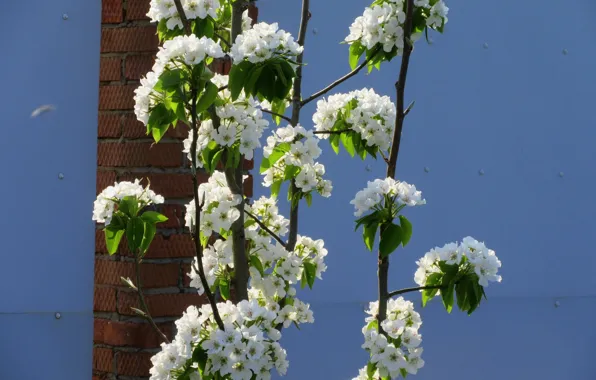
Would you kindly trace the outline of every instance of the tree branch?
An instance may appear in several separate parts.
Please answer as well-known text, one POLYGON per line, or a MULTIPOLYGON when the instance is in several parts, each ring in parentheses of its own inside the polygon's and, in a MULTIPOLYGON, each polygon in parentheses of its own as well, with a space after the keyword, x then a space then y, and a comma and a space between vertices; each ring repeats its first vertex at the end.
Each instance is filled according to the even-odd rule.
POLYGON ((161 337, 164 342, 171 343, 167 337, 159 328, 151 316, 150 312, 146 303, 142 289, 141 273, 140 268, 140 254, 137 253, 137 257, 135 257, 135 261, 136 285, 136 290, 138 294, 139 298, 139 303, 142 310, 145 314, 143 317, 149 322, 152 327, 161 337))
POLYGON ((221 41, 229 48, 230 48, 232 47, 231 43, 224 38, 216 32, 214 32, 214 36, 218 37, 220 41, 221 41))
POLYGON ((281 118, 290 123, 291 123, 292 120, 289 117, 279 114, 267 109, 261 109, 262 112, 276 116, 281 118))
POLYGON ((192 33, 191 27, 189 22, 185 14, 185 12, 181 3, 180 0, 174 0, 175 5, 180 18, 183 25, 183 27, 187 35, 191 35, 192 33))
MULTIPOLYGON (((412 31, 414 0, 407 0, 405 25, 404 26, 404 49, 402 57, 399 78, 395 85, 396 89, 397 105, 397 114, 395 123, 395 127, 387 168, 386 176, 395 179, 395 172, 400 143, 404 117, 404 96, 407 74, 412 47, 410 39, 412 31)), ((388 283, 389 256, 384 257, 379 250, 378 257, 378 286, 379 308, 377 318, 380 333, 385 334, 381 326, 387 315, 387 302, 389 298, 388 283)), ((381 230, 381 240, 383 233, 381 230)))
POLYGON ((406 288, 389 292, 387 294, 387 298, 391 298, 392 297, 410 292, 418 291, 422 290, 439 289, 445 288, 445 286, 440 285, 437 285, 433 286, 428 286, 416 287, 406 288))
POLYGON ((258 224, 260 228, 267 232, 273 238, 277 241, 285 248, 287 246, 285 242, 276 234, 272 231, 263 223, 259 220, 257 216, 245 209, 245 213, 253 219, 258 224))
POLYGON ((372 59, 376 55, 380 48, 376 48, 370 56, 353 70, 347 74, 340 78, 335 81, 328 86, 305 99, 301 101, 301 106, 303 106, 328 92, 340 84, 359 73, 372 59))
POLYGON ((344 130, 328 131, 313 131, 314 134, 340 134, 345 132, 349 132, 353 130, 349 129, 342 129, 344 130))

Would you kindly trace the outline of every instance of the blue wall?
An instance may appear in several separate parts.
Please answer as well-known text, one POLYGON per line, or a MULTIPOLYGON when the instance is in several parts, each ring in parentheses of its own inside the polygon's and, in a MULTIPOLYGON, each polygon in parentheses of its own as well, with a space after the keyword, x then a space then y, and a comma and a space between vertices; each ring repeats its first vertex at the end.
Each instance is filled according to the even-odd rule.
POLYGON ((1 247, 0 286, 0 380, 66 379, 81 380, 90 378, 92 358, 94 226, 91 220, 92 203, 95 196, 95 183, 101 1, 54 0, 50 1, 12 1, 4 3, 0 34, 4 36, 0 64, 0 80, 2 84, 0 158, 3 168, 0 190, 3 216, 0 220, 1 247), (31 112, 43 105, 52 105, 56 109, 32 118, 31 112))
MULTIPOLYGON (((487 288, 489 300, 471 317, 454 312, 449 316, 437 300, 421 314, 425 365, 416 379, 596 379, 594 314, 596 310, 596 265, 594 224, 596 207, 592 194, 596 179, 596 115, 593 111, 596 80, 594 72, 596 24, 596 2, 591 0, 526 2, 520 1, 452 0, 445 35, 433 34, 434 45, 419 41, 413 54, 405 101, 417 101, 406 121, 397 171, 399 179, 418 185, 429 204, 406 212, 414 226, 414 235, 408 247, 391 256, 390 288, 412 286, 416 260, 430 248, 471 235, 486 242, 502 260, 503 283, 487 288)), ((291 366, 286 379, 350 379, 367 360, 362 344, 363 307, 376 297, 376 258, 364 248, 359 232, 353 233, 353 210, 349 202, 368 180, 384 176, 384 163, 351 159, 344 151, 337 157, 327 145, 321 158, 335 187, 331 199, 315 198, 312 208, 301 210, 300 231, 309 236, 324 238, 329 249, 328 270, 312 292, 303 292, 315 314, 315 324, 284 332, 284 340, 291 366)), ((312 16, 306 40, 305 96, 311 94, 349 70, 346 45, 337 44, 347 35, 349 26, 370 2, 362 0, 312 1, 312 16)), ((259 0, 260 20, 280 23, 280 27, 297 35, 300 1, 259 0)), ((340 93, 369 86, 395 99, 393 85, 400 69, 398 59, 367 76, 362 74, 338 88, 340 93)), ((302 124, 311 128, 314 103, 302 113, 302 124)), ((419 305, 419 294, 409 296, 419 305)))

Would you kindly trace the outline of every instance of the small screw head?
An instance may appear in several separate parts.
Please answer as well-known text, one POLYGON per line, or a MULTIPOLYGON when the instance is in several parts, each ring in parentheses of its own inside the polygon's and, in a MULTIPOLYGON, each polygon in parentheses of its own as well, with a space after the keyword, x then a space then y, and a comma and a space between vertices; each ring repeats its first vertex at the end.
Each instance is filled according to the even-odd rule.
POLYGON ((567 49, 563 49, 562 52, 563 55, 567 55, 568 54, 568 50, 567 49))
POLYGON ((372 171, 372 167, 369 165, 367 165, 366 164, 365 169, 367 172, 371 172, 372 171))
POLYGON ((560 302, 559 301, 555 301, 554 306, 556 308, 558 308, 560 306, 560 302))
POLYGON ((61 313, 57 312, 55 314, 55 318, 58 319, 62 318, 61 317, 61 313))
POLYGON ((485 172, 484 169, 480 169, 478 172, 479 175, 482 176, 486 173, 485 172))
POLYGON ((562 177, 560 178, 564 177, 564 172, 559 172, 559 177, 562 177))
POLYGON ((484 50, 485 49, 488 49, 489 47, 488 43, 485 42, 483 45, 484 50))
POLYGON ((63 173, 59 173, 58 176, 58 177, 60 180, 64 179, 64 174, 63 173))
POLYGON ((424 167, 424 171, 427 173, 431 172, 430 171, 430 168, 428 167, 424 167))
POLYGON ((64 13, 62 16, 63 21, 64 20, 68 20, 69 18, 68 14, 64 13))

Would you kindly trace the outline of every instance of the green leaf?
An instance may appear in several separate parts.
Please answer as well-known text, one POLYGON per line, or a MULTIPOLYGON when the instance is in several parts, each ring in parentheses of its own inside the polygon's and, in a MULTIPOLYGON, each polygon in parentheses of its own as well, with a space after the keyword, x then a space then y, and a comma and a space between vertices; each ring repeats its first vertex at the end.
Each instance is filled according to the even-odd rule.
POLYGON ((282 182, 283 181, 280 180, 273 182, 271 188, 271 196, 276 199, 279 193, 282 182))
POLYGON ((204 371, 208 358, 208 356, 207 351, 203 349, 200 345, 197 345, 193 352, 192 357, 192 361, 198 364, 200 372, 204 371))
POLYGON ((310 289, 312 289, 315 280, 317 264, 313 263, 307 261, 305 262, 304 263, 304 269, 303 273, 306 273, 306 279, 310 289))
POLYGON ((250 262, 253 267, 258 270, 262 277, 263 275, 264 277, 264 269, 260 259, 257 255, 251 255, 250 258, 250 262))
POLYGON ((372 252, 375 238, 378 226, 378 223, 374 222, 372 223, 364 226, 363 233, 363 239, 365 244, 368 249, 372 252))
POLYGON ((359 41, 355 41, 357 42, 353 42, 350 46, 349 53, 349 63, 352 70, 354 70, 358 65, 359 60, 362 54, 364 53, 365 49, 359 41))
POLYGON ((309 192, 304 195, 304 197, 309 208, 312 204, 312 194, 309 192))
POLYGON ((108 226, 104 230, 107 249, 110 255, 112 255, 117 252, 118 247, 122 237, 125 231, 124 229, 119 229, 108 226))
POLYGON ((404 247, 407 245, 411 238, 412 234, 412 225, 408 219, 405 216, 401 215, 399 217, 400 220, 400 224, 402 232, 402 244, 404 247))
MULTIPOLYGON (((284 115, 286 108, 286 103, 285 99, 275 99, 272 103, 272 111, 277 114, 282 115, 284 115)), ((275 122, 278 126, 281 122, 281 117, 273 115, 273 119, 275 122)))
POLYGON ((375 319, 374 318, 367 326, 367 330, 369 330, 373 329, 378 330, 378 321, 375 319))
POLYGON ((460 281, 459 283, 455 285, 455 289, 457 300, 457 305, 461 311, 468 311, 470 307, 468 296, 468 290, 469 284, 468 280, 464 277, 460 281))
POLYGON ((209 81, 206 85, 205 89, 199 98, 195 108, 198 115, 208 109, 213 103, 217 97, 218 92, 219 90, 218 86, 213 83, 209 81))
POLYGON ((211 167, 213 171, 217 168, 217 166, 220 161, 224 150, 222 149, 217 151, 215 151, 217 152, 213 155, 211 163, 211 167))
POLYGON ((232 66, 229 74, 229 80, 228 87, 231 93, 232 100, 236 100, 243 88, 247 79, 247 74, 251 71, 255 64, 245 60, 238 64, 232 66))
POLYGON ((196 18, 194 23, 193 32, 198 38, 205 36, 205 37, 213 39, 214 33, 214 24, 213 20, 209 17, 204 19, 196 18))
POLYGON ((159 142, 171 124, 175 122, 176 118, 175 112, 168 108, 162 103, 158 103, 150 112, 149 119, 147 125, 148 132, 151 131, 153 135, 155 142, 159 142))
POLYGON ((251 96, 255 96, 259 93, 255 88, 258 80, 264 68, 262 64, 257 66, 253 66, 252 70, 247 74, 247 76, 244 87, 245 93, 248 96, 253 95, 251 96))
POLYGON ((284 170, 284 175, 283 180, 289 180, 295 178, 297 174, 301 171, 301 168, 293 165, 286 165, 285 169, 284 170))
POLYGON ((441 289, 441 294, 444 306, 448 313, 451 313, 453 305, 454 299, 454 284, 450 285, 446 288, 441 289))
POLYGON ((134 196, 125 196, 119 203, 118 207, 118 211, 123 212, 126 216, 130 217, 134 217, 137 215, 138 211, 138 207, 139 207, 137 198, 134 196))
POLYGON ((139 217, 134 217, 129 219, 127 224, 126 233, 129 248, 131 252, 136 253, 137 249, 139 249, 144 235, 144 224, 143 220, 139 217))
POLYGON ((352 157, 354 157, 355 151, 355 149, 353 141, 352 133, 346 133, 348 132, 344 133, 341 133, 340 136, 341 141, 346 150, 351 156, 352 157))
POLYGON ((144 232, 142 240, 140 246, 140 250, 142 254, 146 253, 155 235, 156 231, 156 227, 154 223, 148 222, 144 222, 144 232))
POLYGON ((393 223, 391 223, 386 225, 381 234, 381 238, 379 247, 380 251, 382 257, 386 257, 392 253, 399 245, 402 242, 403 232, 401 227, 393 223))
POLYGON ((228 300, 230 297, 230 283, 228 279, 226 278, 220 278, 219 281, 219 287, 221 295, 224 300, 228 300))
POLYGON ((365 224, 363 225, 368 225, 374 222, 378 222, 380 219, 380 215, 378 210, 373 213, 360 218, 355 221, 356 223, 355 232, 359 227, 360 225, 365 224))
POLYGON ((339 146, 340 136, 337 134, 332 134, 329 138, 330 143, 333 149, 336 154, 339 154, 339 146))
MULTIPOLYGON (((432 286, 439 285, 441 281, 442 277, 442 273, 433 273, 428 276, 426 281, 425 286, 432 286)), ((439 289, 426 289, 422 291, 422 306, 425 307, 427 302, 433 298, 437 293, 439 289)))
POLYGON ((369 362, 368 361, 367 368, 367 375, 370 380, 372 380, 377 368, 375 363, 369 362))
POLYGON ((270 168, 271 168, 271 164, 268 158, 263 157, 261 162, 260 169, 260 174, 262 174, 270 168))
POLYGON ((169 90, 175 89, 180 86, 182 79, 183 73, 182 69, 174 69, 170 70, 165 70, 160 76, 157 84, 155 85, 159 88, 160 87, 164 90, 168 91, 169 90))
POLYGON ((400 373, 402 376, 402 377, 406 378, 408 374, 407 370, 404 368, 400 368, 400 373))
POLYGON ((306 272, 305 269, 302 273, 301 280, 301 288, 303 289, 308 284, 307 275, 306 277, 306 272))
POLYGON ((155 223, 164 222, 168 220, 168 218, 164 215, 154 211, 146 211, 140 216, 142 220, 148 223, 155 223))

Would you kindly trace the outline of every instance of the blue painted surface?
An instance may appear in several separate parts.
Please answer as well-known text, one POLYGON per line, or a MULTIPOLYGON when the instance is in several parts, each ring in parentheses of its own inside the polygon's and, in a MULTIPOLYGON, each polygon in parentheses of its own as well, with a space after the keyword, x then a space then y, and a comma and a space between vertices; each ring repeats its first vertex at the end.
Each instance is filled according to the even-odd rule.
POLYGON ((0 160, 3 164, 0 198, 3 202, 3 217, 0 221, 2 236, 2 263, 0 273, 0 380, 24 379, 88 379, 91 373, 94 235, 91 213, 95 192, 95 182, 101 1, 56 0, 56 1, 12 2, 4 7, 7 15, 0 26, 3 39, 3 57, 0 61, 0 76, 4 90, 2 96, 2 140, 0 144, 0 160), (31 112, 41 105, 53 105, 56 110, 31 118, 31 112), (54 312, 60 312, 63 318, 55 319, 54 312), (37 361, 32 365, 33 354, 37 361))
MULTIPOLYGON (((414 236, 407 248, 391 256, 390 289, 412 286, 416 260, 432 247, 472 235, 495 249, 503 264, 503 283, 487 288, 489 300, 472 317, 443 311, 439 302, 422 311, 424 324, 422 328, 425 365, 417 379, 595 379, 596 329, 591 322, 596 306, 596 256, 592 254, 596 239, 593 233, 596 209, 592 194, 595 181, 596 115, 592 112, 596 80, 593 70, 596 3, 588 0, 568 2, 550 0, 539 3, 513 1, 452 1, 445 35, 432 34, 433 44, 417 43, 406 88, 406 104, 415 99, 416 105, 406 120, 397 171, 399 179, 418 185, 429 204, 406 213, 414 225, 414 236)), ((300 210, 300 232, 313 237, 325 239, 329 253, 324 280, 316 283, 313 291, 302 292, 301 296, 312 303, 316 322, 300 331, 286 330, 283 340, 291 365, 286 379, 350 379, 367 361, 362 348, 363 305, 376 298, 376 258, 364 248, 359 232, 353 233, 353 211, 349 202, 368 180, 384 177, 385 163, 352 159, 344 151, 337 157, 326 143, 322 160, 335 187, 331 199, 314 198, 313 207, 300 210)), ((307 35, 303 93, 307 96, 349 71, 346 45, 339 45, 354 18, 361 14, 368 1, 312 1, 312 16, 307 35)), ((395 100, 394 84, 399 70, 399 59, 368 75, 361 74, 336 89, 340 93, 369 86, 395 100)), ((281 27, 297 36, 300 6, 299 1, 259 0, 260 21, 278 21, 281 27)), ((302 124, 309 129, 314 103, 302 111, 302 124)), ((419 304, 418 294, 408 297, 419 304)))

